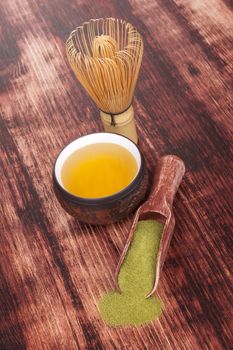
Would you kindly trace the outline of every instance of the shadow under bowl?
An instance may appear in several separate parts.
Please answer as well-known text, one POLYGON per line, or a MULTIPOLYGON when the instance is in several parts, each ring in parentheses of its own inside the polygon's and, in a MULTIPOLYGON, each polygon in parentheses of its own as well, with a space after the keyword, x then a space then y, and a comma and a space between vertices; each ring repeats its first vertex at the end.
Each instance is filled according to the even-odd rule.
POLYGON ((95 225, 100 224, 109 224, 120 220, 127 216, 141 204, 147 194, 148 184, 148 173, 143 156, 136 144, 135 144, 129 139, 120 135, 109 133, 94 133, 78 138, 63 148, 55 162, 53 172, 53 181, 54 191, 57 198, 64 210, 81 222, 95 225), (61 170, 65 160, 75 151, 80 148, 95 143, 114 143, 124 147, 130 151, 136 159, 138 166, 138 171, 131 183, 120 191, 112 195, 99 198, 85 198, 79 197, 67 191, 64 187, 61 181, 61 170))

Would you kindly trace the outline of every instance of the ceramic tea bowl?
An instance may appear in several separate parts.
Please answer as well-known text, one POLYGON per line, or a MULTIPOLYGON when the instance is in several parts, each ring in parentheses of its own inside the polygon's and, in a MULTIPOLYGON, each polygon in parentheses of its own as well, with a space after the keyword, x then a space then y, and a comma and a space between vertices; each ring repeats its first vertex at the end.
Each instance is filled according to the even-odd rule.
POLYGON ((111 133, 95 133, 83 136, 75 140, 62 149, 55 162, 53 172, 53 183, 56 196, 62 207, 71 215, 82 222, 95 225, 98 224, 107 224, 115 222, 127 216, 141 204, 147 193, 148 183, 148 173, 143 156, 136 144, 129 139, 123 136, 111 133), (131 183, 120 191, 108 196, 97 198, 86 198, 80 197, 69 192, 63 185, 61 177, 61 172, 65 161, 72 153, 81 148, 95 143, 114 143, 127 149, 133 156, 137 163, 137 171, 131 183))

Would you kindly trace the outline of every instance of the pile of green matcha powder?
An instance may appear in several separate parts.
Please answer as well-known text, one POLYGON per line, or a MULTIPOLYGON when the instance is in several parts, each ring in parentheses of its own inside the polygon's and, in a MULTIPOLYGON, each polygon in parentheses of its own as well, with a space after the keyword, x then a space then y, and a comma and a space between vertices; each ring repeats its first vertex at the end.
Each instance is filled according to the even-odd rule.
POLYGON ((117 326, 118 325, 141 325, 151 321, 159 316, 162 311, 162 305, 158 298, 154 296, 147 298, 146 297, 153 287, 155 279, 156 269, 156 263, 158 251, 164 225, 154 220, 143 220, 138 222, 129 249, 119 272, 118 281, 121 293, 115 291, 105 294, 99 304, 99 310, 104 321, 109 325, 117 326))

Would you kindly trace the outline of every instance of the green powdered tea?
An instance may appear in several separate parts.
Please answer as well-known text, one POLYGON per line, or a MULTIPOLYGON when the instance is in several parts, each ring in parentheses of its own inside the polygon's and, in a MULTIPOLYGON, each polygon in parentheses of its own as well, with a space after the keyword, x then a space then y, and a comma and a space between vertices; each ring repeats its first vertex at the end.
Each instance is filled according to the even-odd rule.
POLYGON ((164 225, 154 220, 147 220, 138 222, 132 241, 118 276, 118 281, 121 293, 115 291, 105 294, 100 302, 99 307, 101 315, 105 322, 110 325, 140 325, 148 322, 154 319, 160 315, 162 311, 162 307, 158 298, 154 296, 146 298, 147 294, 152 290, 155 279, 156 263, 157 255, 164 225))

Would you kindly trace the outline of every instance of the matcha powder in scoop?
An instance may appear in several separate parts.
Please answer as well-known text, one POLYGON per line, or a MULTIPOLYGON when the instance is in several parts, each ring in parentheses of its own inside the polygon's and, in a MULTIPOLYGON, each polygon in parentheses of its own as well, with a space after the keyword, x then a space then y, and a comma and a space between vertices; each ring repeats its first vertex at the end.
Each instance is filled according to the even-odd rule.
POLYGON ((154 220, 143 220, 138 222, 132 241, 118 276, 118 281, 121 293, 115 291, 105 294, 99 304, 99 310, 104 321, 109 325, 117 326, 118 325, 141 325, 151 321, 159 316, 162 312, 162 306, 158 298, 153 296, 145 298, 152 289, 155 281, 156 261, 164 225, 154 220))

